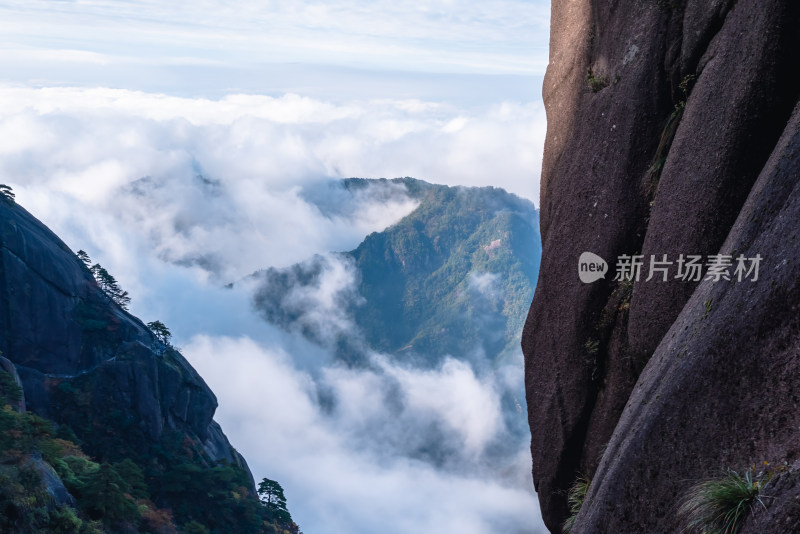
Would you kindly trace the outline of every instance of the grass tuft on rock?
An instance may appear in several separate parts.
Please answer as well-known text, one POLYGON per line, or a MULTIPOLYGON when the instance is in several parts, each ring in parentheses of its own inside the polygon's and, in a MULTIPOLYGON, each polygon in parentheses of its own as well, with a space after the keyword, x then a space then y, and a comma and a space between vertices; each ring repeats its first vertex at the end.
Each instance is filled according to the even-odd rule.
POLYGON ((568 502, 570 514, 562 525, 562 534, 569 534, 572 530, 578 515, 585 500, 591 481, 587 476, 580 476, 571 487, 568 493, 568 502))
POLYGON ((750 469, 741 475, 730 469, 723 477, 700 482, 689 489, 679 509, 679 513, 686 525, 684 532, 698 532, 702 534, 738 534, 746 516, 757 505, 765 506, 758 494, 766 484, 767 479, 758 476, 754 478, 750 469))

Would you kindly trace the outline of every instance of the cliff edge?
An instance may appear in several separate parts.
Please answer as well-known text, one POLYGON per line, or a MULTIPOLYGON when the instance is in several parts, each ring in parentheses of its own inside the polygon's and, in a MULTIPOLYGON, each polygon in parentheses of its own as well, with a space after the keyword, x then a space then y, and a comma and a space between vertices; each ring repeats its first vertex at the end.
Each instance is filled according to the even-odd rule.
POLYGON ((26 409, 53 422, 60 432, 70 436, 97 462, 133 461, 142 472, 154 502, 171 510, 180 525, 196 520, 213 532, 255 532, 262 526, 255 486, 245 461, 230 444, 213 417, 217 404, 216 397, 183 356, 169 345, 160 342, 142 322, 119 306, 101 290, 91 272, 55 234, 8 197, 0 198, 0 349, 7 375, 23 387, 15 408, 22 413, 26 409), (231 486, 247 498, 228 499, 231 486))

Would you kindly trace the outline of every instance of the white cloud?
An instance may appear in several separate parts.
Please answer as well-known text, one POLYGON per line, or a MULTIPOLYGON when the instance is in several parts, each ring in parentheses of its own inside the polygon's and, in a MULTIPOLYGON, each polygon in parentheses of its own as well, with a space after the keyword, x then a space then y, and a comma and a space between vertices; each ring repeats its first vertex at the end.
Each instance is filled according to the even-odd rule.
MULTIPOLYGON (((468 281, 470 288, 487 298, 491 300, 495 300, 502 297, 502 293, 497 286, 497 283, 499 276, 493 273, 478 273, 474 272, 470 274, 468 281)), ((486 249, 493 245, 488 245, 483 248, 486 249)))
POLYGON ((472 454, 485 448, 491 436, 504 436, 492 379, 476 377, 466 364, 450 361, 436 371, 404 370, 384 359, 375 370, 351 370, 329 366, 318 379, 296 370, 285 352, 258 345, 250 339, 197 336, 184 352, 221 399, 217 418, 248 460, 256 477, 276 478, 284 485, 294 519, 308 532, 405 534, 415 532, 488 534, 500 532, 514 534, 544 532, 529 478, 530 458, 524 453, 506 459, 508 469, 527 476, 504 478, 499 468, 487 473, 472 454), (408 446, 429 430, 431 418, 445 421, 444 436, 458 440, 462 447, 453 449, 455 468, 439 468, 429 461, 414 458, 408 446), (321 409, 317 398, 320 388, 331 392, 336 400, 332 412, 321 409), (396 380, 397 397, 386 397, 387 385, 396 380), (386 439, 394 427, 394 439, 386 439))
MULTIPOLYGON (((320 213, 320 208, 304 198, 304 189, 338 176, 379 177, 412 176, 438 183, 501 186, 528 198, 536 198, 544 116, 540 106, 533 104, 500 104, 489 108, 461 109, 435 102, 379 100, 338 104, 292 95, 277 98, 255 95, 233 95, 217 100, 180 98, 139 92, 104 89, 51 88, 43 89, 0 87, 0 172, 17 191, 19 200, 54 227, 69 230, 95 227, 103 220, 104 230, 93 230, 95 242, 70 241, 75 247, 111 251, 119 239, 111 230, 118 227, 169 261, 200 264, 230 280, 269 265, 281 266, 298 262, 319 251, 346 250, 355 246, 366 233, 384 228, 413 209, 414 203, 399 196, 370 201, 347 215, 320 213)), ((112 261, 124 265, 130 262, 118 257, 112 261)))
POLYGON ((439 370, 435 371, 399 368, 390 364, 387 359, 382 359, 381 365, 385 372, 397 380, 409 409, 417 413, 417 417, 433 416, 442 420, 450 431, 457 433, 467 454, 476 455, 484 451, 486 447, 502 430, 502 418, 499 395, 492 388, 481 382, 467 363, 451 359, 447 359, 439 370))

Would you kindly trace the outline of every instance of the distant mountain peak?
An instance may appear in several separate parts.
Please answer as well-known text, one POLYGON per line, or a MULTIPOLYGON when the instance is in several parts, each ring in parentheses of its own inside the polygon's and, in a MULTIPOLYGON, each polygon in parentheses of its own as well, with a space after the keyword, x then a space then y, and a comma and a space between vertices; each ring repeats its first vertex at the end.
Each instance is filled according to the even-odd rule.
POLYGON ((270 268, 255 274, 259 285, 253 302, 266 320, 286 330, 297 331, 316 343, 334 345, 339 358, 351 363, 364 362, 365 352, 373 350, 417 359, 425 365, 432 365, 449 355, 460 359, 481 358, 488 363, 508 352, 518 352, 519 336, 538 272, 538 214, 532 203, 496 187, 449 187, 407 177, 389 180, 349 178, 328 186, 356 194, 371 190, 393 195, 404 194, 419 201, 415 210, 385 230, 368 235, 356 249, 343 253, 317 257, 285 269, 270 268), (311 297, 320 292, 327 295, 327 309, 311 297))

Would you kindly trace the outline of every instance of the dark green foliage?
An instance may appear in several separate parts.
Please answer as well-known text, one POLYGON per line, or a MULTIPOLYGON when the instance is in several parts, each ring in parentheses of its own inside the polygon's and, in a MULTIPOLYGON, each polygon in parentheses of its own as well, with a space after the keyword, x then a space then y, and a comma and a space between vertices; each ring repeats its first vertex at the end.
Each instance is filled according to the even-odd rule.
POLYGON ((131 497, 126 495, 129 486, 110 464, 103 463, 98 470, 91 473, 86 479, 83 487, 80 492, 80 499, 91 518, 96 519, 102 518, 112 524, 131 522, 136 523, 140 517, 136 504, 131 497))
POLYGON ((89 459, 75 443, 58 436, 74 436, 74 432, 62 423, 57 433, 52 422, 30 412, 18 413, 6 403, 0 410, 0 533, 25 534, 32 532, 44 532, 86 534, 103 534, 107 532, 137 532, 140 521, 140 507, 152 515, 166 517, 162 524, 168 527, 164 532, 174 532, 174 526, 169 528, 169 514, 159 511, 149 500, 149 491, 139 467, 129 459, 113 464, 99 464, 89 459), (55 506, 52 498, 45 489, 37 466, 45 466, 43 461, 52 466, 66 488, 76 500, 77 508, 66 506, 55 506), (138 504, 136 498, 142 499, 138 504))
POLYGON ((89 256, 85 251, 81 250, 79 250, 76 254, 76 255, 87 268, 91 270, 92 264, 91 260, 89 256))
POLYGON ((29 466, 11 464, 13 465, 0 465, 0 532, 15 532, 36 531, 48 523, 49 515, 47 511, 47 495, 36 472, 29 466))
POLYGON ((21 400, 22 396, 22 390, 11 374, 4 370, 0 370, 0 405, 5 404, 15 404, 21 400))
MULTIPOLYGON (((67 421, 84 443, 84 450, 110 464, 126 483, 122 491, 138 499, 146 491, 146 498, 171 509, 176 523, 182 525, 195 521, 204 526, 213 534, 230 533, 259 533, 269 519, 266 510, 259 502, 247 472, 238 466, 224 464, 213 466, 199 441, 182 432, 170 430, 164 432, 160 441, 154 443, 126 414, 117 410, 93 409, 96 404, 95 397, 102 398, 113 393, 107 390, 108 385, 90 374, 61 384, 54 388, 53 397, 61 418, 67 421)), ((71 483, 78 495, 86 495, 80 490, 99 466, 87 460, 64 458, 74 474, 71 478, 68 472, 61 476, 76 480, 71 483)), ((65 469, 57 465, 56 470, 61 474, 65 469)))
POLYGON ((125 459, 111 465, 120 476, 125 483, 125 487, 126 493, 130 494, 133 498, 144 499, 149 498, 149 490, 142 471, 140 467, 129 458, 125 459))
POLYGON ((591 68, 587 70, 586 80, 587 84, 592 91, 596 93, 609 86, 609 82, 603 77, 595 74, 591 68))
POLYGON ((109 322, 110 318, 106 310, 96 305, 90 305, 81 300, 73 311, 73 316, 76 322, 80 325, 83 330, 88 332, 97 331, 105 331, 109 326, 109 322))
POLYGON ((160 341, 165 345, 169 346, 172 335, 168 328, 159 320, 147 323, 147 326, 156 337, 160 341))
POLYGON ((569 534, 574 527, 575 522, 585 500, 591 481, 588 477, 582 476, 577 479, 568 492, 568 502, 570 514, 564 522, 562 526, 562 533, 569 534))
POLYGON ((104 268, 99 264, 93 264, 90 269, 101 290, 118 305, 126 311, 131 300, 127 291, 122 290, 119 286, 117 280, 104 268))
POLYGON ((59 467, 68 469, 61 456, 65 448, 77 447, 70 443, 54 438, 54 429, 50 422, 29 412, 21 415, 6 405, 0 412, 0 482, 0 532, 18 533, 43 532, 80 533, 85 526, 77 511, 67 507, 54 507, 50 496, 45 490, 41 478, 34 465, 34 460, 39 454, 45 460, 59 467))
POLYGON ((5 184, 0 184, 0 199, 8 203, 13 204, 15 203, 15 195, 11 187, 5 184))
MULTIPOLYGON (((384 231, 372 233, 353 251, 339 255, 337 260, 354 268, 358 290, 344 290, 334 296, 337 309, 354 317, 359 332, 342 332, 333 342, 338 358, 350 364, 362 364, 368 347, 407 358, 425 357, 419 364, 434 366, 448 355, 466 359, 479 352, 490 362, 519 352, 520 335, 536 281, 539 258, 537 213, 531 203, 497 188, 467 188, 439 186, 411 179, 398 179, 390 182, 404 185, 419 204, 416 210, 384 231)), ((318 286, 331 260, 317 256, 307 262, 284 269, 270 269, 256 274, 263 282, 253 301, 266 320, 288 330, 297 330, 314 342, 325 344, 330 333, 304 321, 307 305, 289 297, 299 288, 318 286)), ((346 189, 355 190, 383 185, 385 181, 349 179, 343 182, 346 189)))
POLYGON ((212 534, 232 532, 259 532, 264 522, 269 520, 265 509, 250 492, 250 480, 246 473, 238 467, 227 465, 219 465, 212 468, 187 463, 178 466, 164 473, 159 479, 158 490, 167 501, 172 503, 172 507, 176 520, 181 523, 195 520, 206 526, 212 534))
POLYGON ((49 513, 49 521, 47 531, 54 534, 80 534, 84 523, 76 514, 75 510, 68 506, 64 506, 53 509, 49 513))
POLYGON ((265 478, 259 483, 258 492, 261 501, 267 511, 269 519, 283 525, 289 525, 293 522, 290 513, 288 512, 286 500, 282 486, 276 481, 265 478))
MULTIPOLYGON (((107 454, 133 456, 113 463, 97 463, 85 456, 75 443, 56 436, 75 436, 70 428, 61 423, 57 434, 50 422, 31 413, 19 414, 6 405, 0 412, 0 463, 0 493, 0 514, 16 524, 39 528, 53 523, 51 530, 69 532, 74 524, 73 515, 81 520, 80 532, 119 532, 136 531, 137 524, 148 525, 148 532, 166 534, 175 532, 171 514, 157 509, 148 499, 153 499, 176 510, 177 519, 203 525, 212 533, 259 533, 270 527, 270 514, 259 502, 253 491, 248 474, 238 466, 220 465, 209 468, 198 452, 197 445, 176 432, 167 433, 159 446, 149 448, 129 443, 124 432, 117 436, 114 427, 94 426, 80 429, 82 436, 90 443, 98 443, 92 432, 98 432, 107 454), (21 467, 32 454, 40 454, 54 469, 77 502, 77 511, 73 514, 66 510, 55 511, 52 518, 44 507, 51 501, 42 491, 38 473, 21 467)), ((81 384, 74 386, 64 382, 56 391, 66 391, 74 399, 86 398, 81 384)), ((274 532, 295 531, 290 524, 274 532)), ((5 528, 0 519, 0 532, 18 532, 5 528)))
POLYGON ((200 523, 194 520, 193 520, 183 526, 182 531, 183 534, 210 534, 208 529, 200 523))
POLYGON ((48 421, 30 412, 18 414, 7 403, 0 411, 0 451, 13 458, 20 458, 24 455, 35 451, 41 452, 43 442, 50 440, 55 433, 52 424, 48 421))
MULTIPOLYGON (((142 354, 144 348, 129 349, 124 342, 140 338, 139 326, 130 324, 101 293, 95 290, 76 300, 68 318, 80 326, 81 363, 104 362, 82 374, 41 376, 48 403, 48 413, 56 423, 29 412, 20 414, 11 407, 22 394, 10 374, 0 372, 0 533, 18 534, 53 532, 84 534, 130 533, 177 534, 179 524, 190 532, 260 534, 271 527, 280 534, 288 530, 270 522, 267 511, 258 499, 249 473, 240 466, 217 465, 204 448, 203 438, 196 435, 210 409, 201 403, 213 401, 213 396, 194 395, 200 407, 190 406, 188 418, 201 419, 199 424, 182 420, 159 429, 160 439, 137 416, 139 408, 129 400, 139 391, 121 390, 115 363, 130 367, 136 372, 157 364, 157 388, 188 388, 199 381, 185 361, 171 348, 160 354, 142 354), (45 473, 51 494, 41 479, 45 473)), ((103 292, 124 309, 130 299, 111 274, 81 250, 77 256, 103 292)), ((168 345, 170 333, 161 322, 158 334, 168 345)), ((142 402, 161 402, 160 398, 149 397, 142 402)))
POLYGON ((537 276, 538 254, 532 244, 537 242, 537 216, 532 204, 496 188, 467 189, 427 186, 418 208, 408 216, 383 232, 370 234, 350 255, 355 261, 360 278, 359 293, 366 301, 354 309, 356 321, 372 347, 389 352, 412 351, 436 359, 448 354, 458 356, 480 349, 491 359, 516 349, 537 276))
POLYGON ((765 506, 758 495, 769 479, 769 475, 755 478, 750 470, 741 475, 730 469, 723 477, 704 481, 692 486, 688 491, 679 509, 679 514, 683 517, 688 529, 693 529, 704 534, 737 534, 748 513, 757 505, 765 506))

